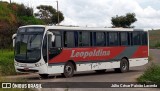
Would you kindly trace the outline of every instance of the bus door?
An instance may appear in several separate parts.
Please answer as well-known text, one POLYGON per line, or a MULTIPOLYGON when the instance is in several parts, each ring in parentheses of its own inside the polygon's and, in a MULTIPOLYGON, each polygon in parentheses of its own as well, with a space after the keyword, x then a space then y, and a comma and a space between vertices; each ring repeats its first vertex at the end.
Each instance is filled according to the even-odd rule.
POLYGON ((52 59, 59 54, 60 54, 61 50, 62 52, 61 43, 61 36, 54 34, 56 33, 48 32, 48 44, 47 42, 48 46, 48 49, 47 47, 48 51, 47 54, 48 52, 48 61, 52 59))

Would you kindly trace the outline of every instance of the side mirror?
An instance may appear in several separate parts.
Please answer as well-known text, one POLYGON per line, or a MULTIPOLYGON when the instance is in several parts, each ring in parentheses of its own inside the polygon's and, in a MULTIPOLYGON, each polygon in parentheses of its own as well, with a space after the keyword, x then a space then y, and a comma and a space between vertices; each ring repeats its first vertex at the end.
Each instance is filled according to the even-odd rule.
POLYGON ((55 39, 55 35, 53 35, 53 33, 48 31, 47 34, 50 35, 51 35, 51 40, 53 43, 55 39))
POLYGON ((13 47, 15 47, 15 39, 17 35, 18 34, 13 34, 12 37, 13 43, 13 47))

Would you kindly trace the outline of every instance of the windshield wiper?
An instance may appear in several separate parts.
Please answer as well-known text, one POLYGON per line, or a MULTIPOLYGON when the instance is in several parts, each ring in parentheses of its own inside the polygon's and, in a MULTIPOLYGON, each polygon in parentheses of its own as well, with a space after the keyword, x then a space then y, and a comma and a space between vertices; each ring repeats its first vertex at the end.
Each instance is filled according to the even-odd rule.
POLYGON ((37 33, 35 36, 34 34, 31 38, 29 43, 31 44, 36 37, 37 37, 37 33))

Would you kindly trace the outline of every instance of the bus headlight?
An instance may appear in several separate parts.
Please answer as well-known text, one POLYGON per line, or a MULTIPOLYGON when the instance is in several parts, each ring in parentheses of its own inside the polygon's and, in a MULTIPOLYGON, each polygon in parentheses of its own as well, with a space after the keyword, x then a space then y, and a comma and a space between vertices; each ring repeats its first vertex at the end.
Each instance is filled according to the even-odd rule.
POLYGON ((15 66, 19 66, 19 63, 17 62, 15 62, 15 66))

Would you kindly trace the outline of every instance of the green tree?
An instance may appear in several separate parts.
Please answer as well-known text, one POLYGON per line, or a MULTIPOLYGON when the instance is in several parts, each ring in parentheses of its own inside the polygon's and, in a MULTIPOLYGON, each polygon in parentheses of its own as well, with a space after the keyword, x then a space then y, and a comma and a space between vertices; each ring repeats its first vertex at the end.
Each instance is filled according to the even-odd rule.
POLYGON ((23 16, 19 17, 19 23, 18 21, 19 25, 19 26, 30 25, 34 25, 32 24, 37 25, 41 25, 39 24, 44 25, 45 24, 42 20, 38 19, 33 16, 28 16, 30 17, 26 16, 23 16))
POLYGON ((129 28, 134 27, 130 25, 137 21, 138 20, 134 17, 136 17, 135 13, 128 13, 124 16, 120 16, 116 15, 116 17, 112 17, 111 21, 113 26, 114 27, 118 27, 129 28))
POLYGON ((13 10, 17 18, 17 23, 19 28, 19 26, 28 25, 32 25, 32 24, 36 25, 39 24, 37 25, 41 24, 45 24, 42 20, 38 19, 33 16, 33 8, 25 6, 24 4, 10 3, 12 4, 9 4, 12 10, 12 12, 13 10))
POLYGON ((56 9, 55 9, 51 6, 43 5, 38 6, 37 9, 40 10, 36 13, 35 14, 36 17, 42 20, 47 24, 57 24, 58 22, 58 12, 59 14, 59 23, 64 20, 64 16, 63 16, 62 12, 58 11, 57 13, 56 9))
POLYGON ((31 7, 27 7, 22 4, 12 3, 11 4, 7 2, 0 1, 0 49, 3 48, 11 48, 12 46, 12 41, 11 36, 17 31, 18 27, 24 25, 28 25, 45 24, 42 20, 38 19, 33 16, 33 9, 31 7))

